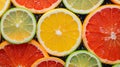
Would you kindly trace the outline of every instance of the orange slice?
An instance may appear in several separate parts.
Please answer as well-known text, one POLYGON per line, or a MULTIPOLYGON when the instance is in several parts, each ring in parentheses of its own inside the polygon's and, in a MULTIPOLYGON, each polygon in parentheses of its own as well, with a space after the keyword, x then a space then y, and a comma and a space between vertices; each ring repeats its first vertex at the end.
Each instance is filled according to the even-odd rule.
POLYGON ((103 6, 97 9, 88 15, 85 20, 83 26, 83 38, 84 44, 88 50, 92 52, 98 56, 103 63, 112 64, 120 63, 120 6, 114 5, 107 5, 103 6))
POLYGON ((29 43, 19 44, 17 45, 8 43, 7 41, 2 42, 0 45, 0 66, 3 67, 30 67, 33 63, 34 62, 38 59, 45 57, 48 57, 48 55, 42 46, 39 44, 34 40, 30 41, 29 43))
POLYGON ((11 0, 14 5, 18 7, 21 7, 26 8, 34 13, 43 13, 54 8, 58 6, 61 1, 62 0, 11 0))
POLYGON ((49 53, 56 56, 63 56, 67 55, 73 51, 80 45, 81 39, 81 35, 82 25, 80 20, 76 15, 69 11, 65 9, 59 8, 60 9, 55 9, 48 12, 43 15, 42 16, 39 20, 38 22, 37 31, 37 36, 38 40, 43 46, 47 51, 49 53))
POLYGON ((33 63, 31 67, 64 67, 64 63, 65 65, 64 61, 58 58, 54 57, 46 57, 44 58, 38 59, 37 61, 33 63))
POLYGON ((116 4, 120 4, 120 0, 111 0, 112 2, 116 4))
POLYGON ((9 8, 10 4, 10 0, 0 0, 0 18, 2 16, 5 11, 9 8))

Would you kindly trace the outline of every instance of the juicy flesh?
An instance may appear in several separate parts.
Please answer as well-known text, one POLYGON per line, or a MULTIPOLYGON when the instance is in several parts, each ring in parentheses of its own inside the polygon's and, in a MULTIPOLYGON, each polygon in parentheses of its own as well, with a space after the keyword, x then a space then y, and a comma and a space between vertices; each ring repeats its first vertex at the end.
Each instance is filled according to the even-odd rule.
POLYGON ((38 65, 36 66, 38 67, 64 67, 63 64, 62 64, 59 62, 52 60, 47 60, 42 62, 38 65))
POLYGON ((59 0, 16 0, 17 3, 28 8, 39 10, 50 7, 52 5, 54 5, 52 4, 58 1, 59 0))
POLYGON ((87 10, 91 8, 99 2, 101 0, 67 0, 67 1, 71 6, 73 8, 80 10, 87 10))
POLYGON ((72 17, 67 14, 60 12, 59 13, 50 15, 50 17, 46 18, 42 24, 41 25, 41 30, 40 35, 46 47, 47 46, 49 49, 54 50, 61 52, 70 50, 75 44, 79 36, 78 26, 76 22, 72 17))
POLYGON ((23 40, 28 37, 30 36, 33 31, 33 20, 32 19, 27 13, 19 11, 15 11, 17 12, 12 12, 8 15, 6 17, 6 19, 5 19, 3 24, 4 28, 3 29, 5 30, 3 30, 7 37, 13 40, 15 40, 19 41, 23 40))
POLYGON ((120 9, 114 8, 108 8, 104 9, 99 12, 98 12, 93 16, 91 18, 89 21, 89 22, 86 28, 87 29, 86 32, 86 36, 88 43, 88 45, 90 48, 91 49, 99 56, 102 58, 107 59, 112 61, 119 60, 120 60, 120 52, 119 54, 120 50, 120 16, 119 12, 120 14, 120 9))
POLYGON ((6 46, 5 45, 4 49, 0 49, 0 66, 5 67, 30 67, 33 63, 34 62, 38 59, 41 58, 45 57, 44 56, 41 51, 36 48, 36 47, 31 44, 20 44, 18 45, 10 44, 6 46))
POLYGON ((99 67, 98 63, 95 58, 88 55, 89 54, 82 53, 80 54, 76 54, 78 55, 73 56, 69 63, 68 67, 99 67))
POLYGON ((0 0, 0 11, 4 8, 6 1, 7 0, 0 0))

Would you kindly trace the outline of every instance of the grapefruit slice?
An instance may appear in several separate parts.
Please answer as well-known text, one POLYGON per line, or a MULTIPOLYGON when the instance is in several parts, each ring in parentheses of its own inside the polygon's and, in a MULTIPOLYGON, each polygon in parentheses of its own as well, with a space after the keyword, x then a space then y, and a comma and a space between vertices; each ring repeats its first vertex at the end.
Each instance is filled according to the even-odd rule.
POLYGON ((31 11, 31 12, 39 14, 39 13, 43 13, 58 6, 61 1, 62 0, 11 0, 12 2, 15 6, 25 8, 31 11))
POLYGON ((9 8, 10 4, 10 0, 0 0, 0 18, 2 16, 5 11, 9 8))
POLYGON ((65 67, 102 67, 101 63, 97 57, 93 54, 87 51, 83 50, 78 50, 80 51, 76 51, 69 55, 66 61, 65 67))
POLYGON ((69 11, 65 9, 61 8, 57 9, 56 9, 49 11, 43 15, 42 16, 39 20, 38 22, 37 31, 37 36, 38 40, 43 46, 47 51, 50 54, 57 56, 63 56, 67 55, 73 51, 80 45, 81 39, 82 29, 82 25, 80 20, 76 15, 69 11))
POLYGON ((90 51, 97 55, 103 63, 112 64, 120 63, 120 52, 119 54, 120 50, 120 6, 114 5, 106 5, 104 6, 103 6, 97 9, 93 12, 88 15, 85 20, 83 26, 83 39, 85 47, 90 51))
POLYGON ((64 61, 58 58, 54 57, 46 57, 44 58, 38 59, 37 61, 33 63, 31 67, 64 67, 64 63, 65 65, 64 61))
POLYGON ((120 0, 111 0, 113 3, 118 4, 120 5, 120 0))
POLYGON ((36 29, 36 21, 34 15, 30 12, 24 9, 20 8, 13 8, 9 10, 3 15, 3 16, 1 20, 1 31, 2 35, 5 39, 6 40, 10 42, 11 43, 18 44, 25 43, 31 40, 32 40, 33 36, 34 37, 36 29))
POLYGON ((48 57, 48 55, 42 46, 39 44, 34 40, 33 40, 28 43, 20 44, 14 45, 16 44, 11 44, 5 41, 0 44, 0 66, 5 67, 30 67, 33 63, 34 62, 38 59, 45 57, 48 57))

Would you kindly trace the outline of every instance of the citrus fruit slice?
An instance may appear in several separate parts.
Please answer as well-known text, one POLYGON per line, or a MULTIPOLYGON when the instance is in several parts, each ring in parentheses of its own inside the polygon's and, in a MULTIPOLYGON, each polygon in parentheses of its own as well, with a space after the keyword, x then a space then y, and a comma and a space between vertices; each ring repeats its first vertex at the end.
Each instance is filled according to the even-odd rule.
POLYGON ((74 52, 73 53, 69 55, 66 61, 65 67, 102 67, 101 64, 101 63, 97 57, 87 51, 83 50, 78 51, 74 52))
POLYGON ((41 17, 38 22, 37 31, 37 36, 38 40, 43 46, 47 51, 49 53, 56 56, 63 56, 67 55, 71 52, 75 50, 79 45, 81 41, 81 31, 82 27, 81 25, 82 25, 80 20, 76 15, 71 12, 67 10, 62 8, 57 8, 59 9, 56 9, 49 11, 43 15, 41 17))
POLYGON ((112 2, 116 4, 120 4, 120 0, 111 0, 112 2))
POLYGON ((111 67, 120 67, 120 64, 116 64, 111 67))
POLYGON ((3 16, 1 20, 1 32, 4 38, 8 41, 12 43, 18 44, 28 42, 29 41, 34 37, 36 29, 36 22, 35 18, 32 13, 31 13, 24 9, 18 8, 13 8, 9 10, 3 15, 3 16))
POLYGON ((62 0, 11 0, 12 2, 15 6, 25 8, 29 10, 34 13, 39 13, 37 14, 42 13, 43 13, 54 8, 58 6, 61 1, 62 0))
POLYGON ((5 11, 9 8, 10 4, 10 0, 0 0, 0 18, 2 16, 5 11))
POLYGON ((85 20, 83 24, 83 38, 84 44, 88 50, 96 54, 100 59, 103 63, 111 64, 120 63, 120 43, 119 45, 120 41, 120 25, 119 21, 120 21, 119 19, 120 15, 119 17, 120 13, 120 6, 114 5, 106 5, 104 6, 103 6, 97 9, 93 12, 88 15, 85 20))
POLYGON ((7 41, 2 42, 0 45, 0 66, 3 67, 31 67, 31 66, 33 63, 34 62, 38 59, 45 57, 48 57, 48 55, 42 46, 34 40, 30 41, 29 43, 19 44, 17 45, 8 43, 7 41))
POLYGON ((102 4, 104 0, 63 0, 64 5, 70 10, 76 13, 82 14, 86 14, 92 11, 98 7, 102 4))
POLYGON ((46 57, 44 58, 38 59, 37 61, 33 63, 31 67, 64 67, 64 63, 65 65, 64 61, 58 58, 54 57, 46 57))

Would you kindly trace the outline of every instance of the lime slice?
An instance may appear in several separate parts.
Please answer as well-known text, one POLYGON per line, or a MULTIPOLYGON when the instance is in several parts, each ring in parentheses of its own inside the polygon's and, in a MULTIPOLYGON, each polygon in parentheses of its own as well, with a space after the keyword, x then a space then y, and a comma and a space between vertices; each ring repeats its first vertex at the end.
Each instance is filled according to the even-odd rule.
POLYGON ((101 64, 101 63, 97 57, 90 53, 86 51, 82 50, 81 51, 77 51, 73 53, 69 56, 68 57, 66 61, 66 67, 102 67, 101 64))
POLYGON ((111 67, 120 67, 120 64, 116 64, 111 67))
POLYGON ((76 13, 82 14, 86 14, 94 10, 94 9, 98 7, 102 4, 104 0, 63 0, 64 5, 70 10, 76 13))
POLYGON ((1 32, 4 38, 8 41, 12 43, 17 44, 24 43, 29 41, 34 37, 36 28, 36 22, 35 18, 32 13, 31 13, 28 11, 24 9, 18 8, 15 8, 11 9, 4 14, 1 20, 1 32))

